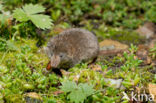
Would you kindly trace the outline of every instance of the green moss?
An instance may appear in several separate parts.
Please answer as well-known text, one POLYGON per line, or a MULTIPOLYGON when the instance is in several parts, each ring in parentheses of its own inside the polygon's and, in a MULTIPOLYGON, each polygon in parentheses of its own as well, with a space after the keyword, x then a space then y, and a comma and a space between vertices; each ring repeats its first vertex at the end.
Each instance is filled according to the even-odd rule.
POLYGON ((145 38, 138 35, 138 33, 132 30, 124 30, 119 28, 115 28, 104 26, 106 25, 102 25, 98 28, 100 29, 94 29, 94 31, 97 35, 99 38, 99 40, 107 39, 111 39, 119 41, 123 43, 130 44, 137 44, 145 42, 145 38))

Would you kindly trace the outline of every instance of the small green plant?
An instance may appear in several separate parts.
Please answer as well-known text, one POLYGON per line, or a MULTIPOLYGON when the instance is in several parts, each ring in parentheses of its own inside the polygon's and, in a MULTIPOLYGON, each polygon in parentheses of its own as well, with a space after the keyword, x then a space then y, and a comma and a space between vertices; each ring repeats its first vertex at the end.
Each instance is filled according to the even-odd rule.
POLYGON ((0 52, 3 51, 4 52, 5 50, 5 52, 2 57, 0 61, 0 65, 1 64, 6 55, 9 51, 14 51, 18 50, 17 46, 15 46, 14 42, 12 40, 8 40, 1 38, 0 39, 0 52))
POLYGON ((11 34, 11 30, 12 20, 11 13, 7 10, 6 9, 4 6, 4 5, 1 4, 1 1, 0 3, 0 37, 2 37, 2 36, 6 38, 9 38, 11 34))
POLYGON ((131 86, 135 86, 139 83, 141 79, 140 75, 136 74, 136 75, 131 74, 127 76, 126 76, 123 82, 122 83, 125 87, 130 88, 131 86))
MULTIPOLYGON (((36 92, 43 91, 45 92, 44 93, 48 93, 48 91, 51 91, 51 85, 56 85, 58 82, 58 78, 55 74, 51 74, 47 75, 48 76, 43 75, 41 71, 44 66, 39 65, 41 60, 40 60, 41 58, 45 60, 47 60, 43 58, 45 57, 46 59, 45 55, 44 57, 40 57, 40 56, 44 56, 40 54, 35 56, 35 55, 31 52, 36 50, 34 45, 32 45, 32 44, 36 42, 32 41, 26 40, 27 44, 28 42, 29 41, 31 43, 31 46, 28 45, 18 46, 18 50, 13 52, 11 51, 4 53, 6 55, 2 57, 3 59, 3 63, 1 59, 0 61, 0 75, 3 75, 3 77, 0 77, 0 87, 4 89, 0 89, 0 95, 3 94, 2 100, 5 99, 7 103, 11 101, 13 102, 10 103, 14 103, 16 101, 14 100, 12 101, 13 100, 9 97, 19 95, 20 98, 27 90, 28 91, 32 91, 36 92), (47 90, 45 91, 45 89, 49 89, 50 90, 47 90), (50 87, 46 87, 49 85, 50 87), (6 59, 7 58, 9 59, 6 59), (14 59, 15 58, 17 59, 14 59)), ((25 100, 23 99, 19 98, 18 100, 25 100)), ((23 102, 17 102, 20 103, 25 103, 23 102)), ((1 102, 1 98, 0 96, 0 100, 1 102)))
POLYGON ((156 58, 156 44, 154 47, 150 49, 150 55, 154 58, 156 58))
POLYGON ((8 40, 1 38, 0 39, 0 51, 13 50, 17 50, 19 48, 17 48, 12 40, 8 40))
POLYGON ((129 54, 125 52, 124 51, 124 56, 126 59, 126 61, 124 65, 122 66, 121 67, 122 70, 127 71, 130 69, 138 68, 138 67, 142 62, 142 60, 136 59, 134 59, 135 54, 134 56, 134 54, 129 54))
POLYGON ((26 5, 21 8, 16 8, 13 12, 13 17, 18 21, 22 22, 26 22, 30 20, 36 27, 43 29, 49 29, 51 27, 52 23, 52 21, 49 16, 41 14, 41 13, 45 11, 45 8, 43 6, 39 5, 26 4, 26 5))
POLYGON ((155 14, 156 8, 155 6, 153 6, 146 12, 146 16, 145 14, 147 20, 149 20, 153 22, 156 22, 156 18, 155 20, 156 16, 156 12, 155 14))
POLYGON ((92 85, 88 85, 87 83, 81 83, 77 85, 75 82, 71 81, 64 81, 66 82, 62 82, 62 86, 60 87, 62 91, 66 92, 64 93, 69 93, 67 96, 68 100, 69 98, 71 102, 80 103, 84 102, 84 100, 89 96, 91 95, 96 91, 94 90, 92 85))
POLYGON ((129 50, 131 53, 135 53, 138 49, 136 45, 131 44, 130 46, 131 46, 129 49, 129 50))
POLYGON ((154 81, 156 84, 156 73, 154 76, 154 81))
POLYGON ((57 20, 60 16, 61 15, 61 11, 59 10, 54 11, 53 9, 51 16, 54 21, 58 21, 57 20))

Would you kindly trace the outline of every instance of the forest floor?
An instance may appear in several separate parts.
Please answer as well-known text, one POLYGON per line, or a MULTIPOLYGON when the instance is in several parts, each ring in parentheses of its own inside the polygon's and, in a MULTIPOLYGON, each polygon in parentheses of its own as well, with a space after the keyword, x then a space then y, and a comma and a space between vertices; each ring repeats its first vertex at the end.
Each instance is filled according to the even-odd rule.
MULTIPOLYGON (((46 67, 49 60, 47 56, 36 46, 37 40, 33 39, 27 39, 19 38, 19 40, 15 41, 8 40, 7 47, 8 49, 6 51, 0 52, 0 56, 3 58, 0 61, 0 90, 2 91, 0 94, 0 102, 12 102, 21 103, 25 101, 33 101, 36 103, 40 103, 42 100, 46 103, 61 103, 65 101, 75 101, 71 99, 75 99, 77 101, 85 100, 86 103, 92 102, 105 103, 114 103, 118 102, 126 103, 130 102, 131 103, 139 102, 141 103, 145 102, 150 101, 153 95, 156 96, 156 84, 156 45, 155 47, 156 42, 155 31, 152 31, 154 27, 152 23, 148 22, 141 26, 135 31, 124 30, 121 28, 114 28, 106 26, 104 24, 97 28, 96 25, 86 23, 89 25, 82 28, 84 28, 94 32, 97 36, 99 41, 100 47, 100 52, 99 56, 97 60, 94 64, 88 66, 87 63, 82 63, 75 66, 67 71, 62 70, 63 77, 58 76, 54 73, 44 74, 43 71, 46 67), (73 91, 76 89, 67 90, 75 85, 77 85, 77 88, 82 86, 77 84, 81 84, 86 90, 93 90, 93 92, 84 98, 80 95, 85 95, 77 91, 73 91), (142 98, 137 95, 147 94, 147 99, 145 96, 142 98), (136 99, 132 98, 132 93, 136 94, 136 99), (129 100, 126 98, 122 99, 126 94, 129 98, 129 100), (90 85, 85 87, 85 83, 90 85), (90 25, 95 26, 95 27, 90 27, 90 25), (142 36, 138 35, 141 34, 142 36), (64 92, 67 91, 67 93, 64 92)), ((52 34, 57 34, 61 32, 65 29, 70 27, 64 23, 60 25, 54 27, 49 34, 48 39, 52 34)))

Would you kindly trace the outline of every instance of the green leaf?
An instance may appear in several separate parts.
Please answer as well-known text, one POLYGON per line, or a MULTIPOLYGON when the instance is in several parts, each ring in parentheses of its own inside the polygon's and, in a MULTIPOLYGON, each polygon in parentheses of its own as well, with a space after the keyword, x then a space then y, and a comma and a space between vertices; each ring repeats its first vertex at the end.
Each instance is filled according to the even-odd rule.
POLYGON ((83 93, 87 96, 88 96, 94 93, 93 85, 88 85, 87 83, 83 84, 81 83, 77 86, 80 87, 83 91, 83 93))
POLYGON ((128 87, 132 86, 132 83, 127 81, 123 81, 122 83, 125 87, 130 88, 128 87))
POLYGON ((29 20, 31 20, 36 27, 43 29, 47 29, 51 28, 52 22, 52 21, 49 16, 41 14, 37 14, 45 11, 45 8, 43 6, 39 5, 36 5, 28 4, 24 6, 22 10, 22 8, 18 8, 13 11, 13 17, 17 19, 16 20, 21 22, 25 22, 29 20))
POLYGON ((3 38, 0 37, 0 41, 6 42, 7 40, 3 38))
POLYGON ((136 75, 134 79, 134 85, 137 85, 139 82, 141 78, 137 75, 136 75))
POLYGON ((36 15, 31 15, 30 18, 34 24, 35 25, 39 28, 44 29, 49 29, 50 28, 52 24, 51 21, 52 21, 49 16, 44 15, 40 14, 36 15))
POLYGON ((17 19, 17 20, 21 22, 28 21, 29 19, 25 12, 20 8, 16 8, 13 12, 13 17, 17 19))
POLYGON ((8 49, 11 50, 17 50, 18 49, 15 45, 13 41, 9 40, 6 41, 8 49))
POLYGON ((23 8, 23 9, 28 15, 40 13, 45 11, 45 8, 43 6, 39 5, 26 4, 23 8))
POLYGON ((7 20, 7 18, 8 20, 10 16, 8 15, 0 14, 0 25, 3 25, 8 23, 7 20))
POLYGON ((92 85, 88 85, 86 82, 85 84, 81 83, 77 86, 77 84, 75 82, 71 81, 65 81, 67 82, 62 82, 62 86, 60 87, 62 91, 67 92, 65 93, 69 93, 67 97, 69 99, 71 100, 69 101, 76 103, 80 103, 81 102, 82 103, 86 98, 94 93, 94 90, 92 85))
POLYGON ((61 14, 61 10, 53 10, 51 16, 54 21, 55 21, 59 18, 61 14))
POLYGON ((70 93, 67 98, 71 100, 71 102, 80 103, 81 102, 82 103, 86 98, 86 97, 82 90, 80 89, 81 90, 77 89, 79 90, 75 90, 70 93))
POLYGON ((12 40, 8 40, 1 38, 0 37, 0 41, 2 41, 6 43, 7 45, 7 49, 12 50, 17 50, 19 48, 17 48, 12 40))
POLYGON ((66 82, 62 82, 62 86, 60 86, 61 90, 65 92, 70 92, 76 88, 77 88, 77 86, 75 82, 71 81, 64 81, 66 82))
POLYGON ((0 3, 0 11, 2 11, 3 7, 2 3, 1 5, 0 3))

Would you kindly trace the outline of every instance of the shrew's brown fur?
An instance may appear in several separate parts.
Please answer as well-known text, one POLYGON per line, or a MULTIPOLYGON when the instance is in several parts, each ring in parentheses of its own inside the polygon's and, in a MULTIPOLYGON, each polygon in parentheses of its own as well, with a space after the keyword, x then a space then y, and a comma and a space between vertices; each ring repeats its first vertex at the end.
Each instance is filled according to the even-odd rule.
POLYGON ((77 28, 73 28, 66 30, 61 33, 58 35, 50 39, 47 46, 47 53, 50 59, 50 64, 52 68, 54 68, 67 69, 72 67, 76 64, 80 63, 81 61, 85 61, 92 60, 97 57, 99 50, 99 46, 98 41, 95 35, 92 33, 86 30, 77 28))

